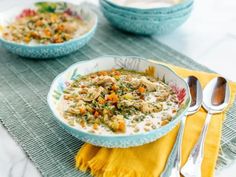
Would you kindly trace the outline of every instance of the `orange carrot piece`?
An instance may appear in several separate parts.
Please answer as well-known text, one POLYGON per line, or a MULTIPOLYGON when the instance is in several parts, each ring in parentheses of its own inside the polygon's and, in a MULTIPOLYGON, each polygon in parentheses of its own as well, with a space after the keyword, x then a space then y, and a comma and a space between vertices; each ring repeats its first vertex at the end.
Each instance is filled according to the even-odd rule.
POLYGON ((115 91, 117 90, 117 87, 114 83, 112 86, 112 90, 115 91))
POLYGON ((81 108, 83 107, 79 108, 80 112, 81 115, 82 113, 82 115, 86 113, 86 112, 85 108, 81 108))
POLYGON ((145 88, 143 87, 139 87, 138 90, 140 93, 144 93, 145 92, 145 88))
POLYGON ((99 112, 97 111, 95 111, 94 116, 96 119, 99 115, 99 112))
POLYGON ((126 131, 125 130, 125 123, 126 122, 122 121, 118 123, 120 124, 119 125, 118 130, 122 132, 126 131))

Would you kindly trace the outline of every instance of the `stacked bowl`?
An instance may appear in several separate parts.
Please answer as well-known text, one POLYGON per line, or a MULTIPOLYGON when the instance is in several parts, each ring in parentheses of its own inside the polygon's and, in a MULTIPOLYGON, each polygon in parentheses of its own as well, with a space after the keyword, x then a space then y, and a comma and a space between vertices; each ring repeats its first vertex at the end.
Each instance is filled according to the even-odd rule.
POLYGON ((122 0, 124 1, 118 0, 100 0, 100 6, 102 11, 104 15, 111 24, 115 27, 124 31, 125 31, 137 34, 146 35, 160 34, 167 33, 175 29, 186 21, 190 15, 193 5, 193 0, 178 0, 178 2, 175 0, 122 0))

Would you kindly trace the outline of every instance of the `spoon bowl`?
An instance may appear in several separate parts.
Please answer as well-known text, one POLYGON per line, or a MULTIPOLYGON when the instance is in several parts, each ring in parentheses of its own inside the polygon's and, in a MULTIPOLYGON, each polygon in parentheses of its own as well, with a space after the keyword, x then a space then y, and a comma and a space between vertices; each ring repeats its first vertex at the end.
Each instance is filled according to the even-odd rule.
POLYGON ((200 83, 198 79, 194 76, 190 76, 185 79, 186 83, 187 82, 190 89, 191 98, 192 98, 191 104, 189 109, 188 110, 187 115, 189 115, 193 114, 199 110, 201 106, 203 98, 202 88, 200 83))
POLYGON ((216 77, 208 83, 203 92, 203 107, 209 112, 213 114, 222 112, 229 103, 230 97, 230 91, 228 81, 222 77, 216 77))

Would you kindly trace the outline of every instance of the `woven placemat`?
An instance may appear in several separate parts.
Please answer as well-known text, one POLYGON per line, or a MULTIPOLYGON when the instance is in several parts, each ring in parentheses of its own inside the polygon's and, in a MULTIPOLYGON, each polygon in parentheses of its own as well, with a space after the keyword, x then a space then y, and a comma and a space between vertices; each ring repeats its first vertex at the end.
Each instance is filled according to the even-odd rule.
MULTIPOLYGON (((149 37, 144 37, 123 33, 111 27, 100 13, 97 11, 99 18, 99 24, 94 38, 87 45, 77 52, 62 58, 47 60, 35 60, 22 58, 10 53, 1 47, 0 52, 0 120, 10 133, 23 149, 39 170, 43 176, 57 177, 65 176, 69 177, 74 176, 89 176, 89 174, 75 170, 74 165, 74 156, 83 143, 66 132, 55 122, 47 105, 46 98, 52 80, 69 66, 76 62, 90 59, 104 55, 126 55, 139 56, 173 64, 191 69, 212 72, 208 69, 198 64, 191 59, 175 51, 156 40, 149 37)), ((227 114, 227 118, 224 124, 222 142, 222 150, 217 165, 218 168, 227 165, 236 154, 236 121, 234 121, 236 116, 236 103, 233 107, 227 114)))

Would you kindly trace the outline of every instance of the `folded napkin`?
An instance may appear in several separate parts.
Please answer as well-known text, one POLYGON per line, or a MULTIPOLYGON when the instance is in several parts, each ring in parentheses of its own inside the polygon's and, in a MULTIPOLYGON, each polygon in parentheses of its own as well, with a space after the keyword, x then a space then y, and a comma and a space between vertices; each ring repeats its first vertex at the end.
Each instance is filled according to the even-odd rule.
MULTIPOLYGON (((166 162, 174 144, 178 131, 178 126, 165 136, 159 139, 154 142, 137 147, 128 148, 124 149, 120 148, 108 148, 98 147, 88 144, 84 144, 78 152, 75 158, 76 162, 76 168, 82 171, 90 170, 91 175, 99 177, 159 177, 164 168, 166 162)), ((210 177, 214 176, 214 171, 220 146, 220 143, 222 126, 225 116, 225 112, 213 116, 209 126, 205 143, 204 156, 202 168, 202 177, 210 177)), ((202 108, 195 114, 187 117, 182 146, 182 165, 186 162, 189 155, 199 136, 206 117, 206 111, 202 108)), ((170 65, 167 65, 171 68, 178 74, 184 78, 190 75, 196 76, 201 82, 203 88, 212 79, 218 75, 198 71, 194 71, 170 65)), ((231 95, 230 104, 226 111, 230 108, 234 100, 236 91, 236 83, 230 82, 231 95)))

